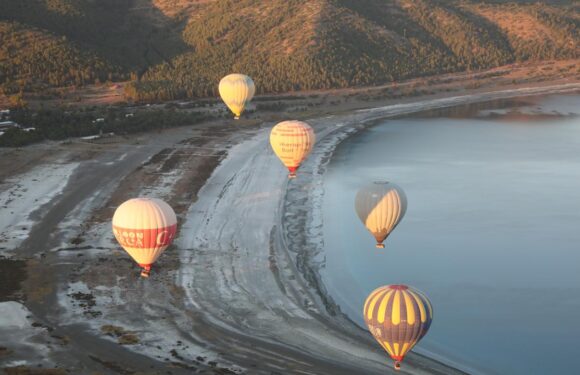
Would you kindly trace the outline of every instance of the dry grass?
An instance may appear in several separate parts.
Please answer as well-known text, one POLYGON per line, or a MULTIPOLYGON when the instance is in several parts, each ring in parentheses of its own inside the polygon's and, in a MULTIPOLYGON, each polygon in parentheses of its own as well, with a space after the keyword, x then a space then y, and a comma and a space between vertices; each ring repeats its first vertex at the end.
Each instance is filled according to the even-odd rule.
POLYGON ((64 375, 68 372, 63 369, 38 369, 32 368, 25 366, 18 366, 16 367, 8 367, 3 369, 3 373, 7 375, 64 375))
POLYGON ((500 6, 481 6, 474 8, 477 13, 496 25, 509 36, 516 39, 520 39, 526 41, 533 41, 539 44, 553 43, 556 39, 550 29, 522 9, 517 8, 508 8, 500 6))
POLYGON ((101 332, 106 335, 112 337, 117 338, 118 343, 121 345, 134 345, 140 343, 139 337, 135 333, 127 331, 123 328, 118 326, 110 325, 103 325, 101 328, 101 332))
POLYGON ((54 285, 50 283, 45 282, 47 276, 42 273, 43 265, 41 261, 37 259, 30 259, 27 263, 28 278, 24 283, 24 287, 27 300, 31 302, 38 302, 43 301, 46 297, 54 292, 54 285))
POLYGON ((185 18, 194 16, 200 12, 204 7, 218 0, 139 0, 135 3, 142 7, 149 5, 150 7, 152 2, 154 7, 167 17, 172 18, 185 18))
MULTIPOLYGON (((265 40, 272 40, 275 34, 281 34, 286 36, 283 41, 274 47, 276 53, 285 55, 289 55, 296 51, 301 49, 305 46, 309 46, 316 45, 317 26, 320 21, 323 8, 320 2, 313 1, 306 4, 296 10, 296 17, 302 20, 301 29, 299 33, 294 32, 297 26, 294 22, 296 18, 290 18, 278 26, 278 28, 272 30, 266 35, 265 40)), ((270 8, 267 12, 276 12, 276 8, 270 8)), ((262 48, 271 48, 272 46, 263 45, 262 48)))
POLYGON ((10 355, 12 352, 11 350, 5 347, 0 347, 0 358, 3 357, 10 355))
POLYGON ((128 333, 118 337, 118 343, 122 345, 134 345, 139 343, 140 342, 139 337, 134 334, 128 333))

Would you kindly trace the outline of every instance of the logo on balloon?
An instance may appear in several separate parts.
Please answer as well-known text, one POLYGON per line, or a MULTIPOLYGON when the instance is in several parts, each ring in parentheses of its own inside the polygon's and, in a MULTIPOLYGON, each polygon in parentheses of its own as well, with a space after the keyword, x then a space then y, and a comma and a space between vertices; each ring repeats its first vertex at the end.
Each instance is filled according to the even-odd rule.
POLYGON ((136 248, 151 248, 167 246, 172 242, 176 232, 176 226, 156 229, 131 229, 115 227, 113 229, 114 235, 121 245, 136 248))
POLYGON ((171 233, 166 230, 164 230, 159 233, 158 233, 156 241, 158 246, 164 246, 169 245, 172 241, 175 232, 171 233))

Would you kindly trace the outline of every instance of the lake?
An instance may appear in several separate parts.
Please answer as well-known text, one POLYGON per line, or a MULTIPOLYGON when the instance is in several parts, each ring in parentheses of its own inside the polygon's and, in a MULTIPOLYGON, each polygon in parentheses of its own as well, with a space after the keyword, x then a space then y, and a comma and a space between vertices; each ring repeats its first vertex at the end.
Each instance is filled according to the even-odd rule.
POLYGON ((440 110, 398 119, 389 119, 346 140, 337 148, 324 179, 323 221, 326 264, 321 276, 331 295, 345 313, 363 327, 362 308, 367 295, 378 286, 401 283, 416 287, 429 297, 434 307, 434 322, 428 334, 415 349, 471 372, 491 374, 562 374, 580 371, 579 339, 580 331, 580 94, 516 99, 440 110), (354 197, 359 187, 376 180, 393 181, 405 190, 408 200, 408 209, 405 217, 385 243, 386 249, 376 249, 374 240, 361 223, 354 209, 354 197))

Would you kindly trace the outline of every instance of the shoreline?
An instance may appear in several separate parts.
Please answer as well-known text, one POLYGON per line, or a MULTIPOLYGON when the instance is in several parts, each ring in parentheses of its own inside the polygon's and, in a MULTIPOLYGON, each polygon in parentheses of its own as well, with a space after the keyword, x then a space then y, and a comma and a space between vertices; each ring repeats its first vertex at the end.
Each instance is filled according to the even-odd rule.
MULTIPOLYGON (((355 112, 369 113, 374 114, 365 119, 360 119, 354 114, 345 117, 354 117, 329 135, 335 138, 327 142, 322 148, 316 147, 305 164, 301 167, 300 172, 308 176, 306 183, 310 185, 315 185, 317 189, 309 189, 306 194, 297 187, 293 187, 288 183, 282 211, 279 222, 282 226, 282 218, 288 211, 293 216, 298 216, 296 209, 290 202, 298 200, 309 200, 308 204, 312 210, 321 210, 324 195, 323 180, 326 168, 332 159, 334 152, 339 145, 350 137, 390 118, 400 117, 433 109, 438 109, 496 100, 532 96, 580 92, 580 84, 574 83, 547 87, 504 90, 482 94, 473 94, 392 106, 361 110, 355 112)), ((311 246, 310 251, 299 250, 299 244, 295 245, 293 250, 287 246, 285 250, 296 252, 295 260, 307 271, 301 273, 306 276, 309 283, 316 291, 325 307, 333 314, 341 314, 345 320, 365 332, 366 330, 353 321, 345 314, 340 311, 340 307, 336 305, 321 279, 320 270, 324 265, 324 251, 322 241, 322 214, 310 212, 308 218, 299 223, 301 229, 293 229, 293 234, 318 232, 307 240, 311 246)), ((467 373, 478 374, 478 370, 473 369, 440 356, 433 358, 434 354, 420 349, 418 353, 410 353, 410 357, 418 355, 467 373)))
MULTIPOLYGON (((282 370, 309 373, 351 374, 364 368, 366 374, 390 372, 384 355, 369 334, 336 311, 329 314, 320 299, 327 298, 316 275, 321 264, 316 252, 316 235, 307 236, 309 248, 303 247, 298 237, 286 245, 289 230, 300 233, 317 233, 299 228, 318 224, 315 210, 305 211, 309 200, 323 198, 316 178, 320 179, 335 149, 342 140, 384 118, 414 112, 416 107, 461 105, 464 100, 480 101, 498 99, 497 92, 419 101, 399 105, 316 118, 311 123, 321 136, 313 154, 301 169, 298 183, 288 184, 285 171, 266 145, 266 133, 272 122, 267 120, 259 126, 236 127, 224 120, 217 130, 210 125, 168 130, 164 136, 171 140, 155 149, 140 148, 159 140, 152 134, 143 135, 147 140, 135 145, 118 145, 123 155, 105 157, 101 166, 105 175, 115 168, 114 161, 119 159, 128 164, 121 174, 101 189, 92 186, 86 192, 73 190, 83 174, 75 172, 62 194, 58 194, 44 210, 48 212, 71 193, 83 202, 81 216, 70 206, 57 224, 58 234, 46 245, 47 223, 37 222, 30 232, 39 239, 26 248, 28 262, 36 262, 25 288, 28 293, 44 284, 55 288, 25 302, 37 320, 48 327, 57 327, 53 335, 68 336, 77 347, 77 353, 104 345, 97 359, 82 360, 82 369, 100 370, 120 365, 127 370, 166 369, 171 366, 173 373, 188 373, 192 366, 201 371, 219 370, 225 373, 269 373, 282 370), (132 276, 133 264, 114 244, 108 227, 107 212, 130 192, 162 194, 179 206, 182 225, 177 243, 159 261, 159 270, 150 283, 137 282, 132 276), (140 343, 121 347, 113 356, 107 357, 106 349, 120 348, 115 337, 102 333, 104 324, 119 326, 139 336, 140 343), (293 207, 301 212, 289 218, 285 204, 297 193, 306 203, 293 207), (194 152, 210 145, 215 149, 210 156, 216 168, 200 169, 208 161, 194 152), (63 246, 63 239, 82 238, 84 244, 63 246), (61 275, 34 276, 34 271, 50 272, 61 270, 61 275), (141 314, 144 322, 134 322, 126 317, 132 314, 141 314), (89 308, 81 307, 75 296, 88 299, 89 308), (79 232, 74 221, 79 219, 88 227, 79 232), (306 214, 315 220, 301 222, 294 219, 306 214), (229 351, 233 344, 238 349, 234 352, 229 351)), ((405 368, 413 373, 453 373, 449 367, 415 353, 405 368)), ((537 94, 559 87, 502 90, 499 95, 521 96, 521 90, 537 94)), ((52 356, 62 361, 54 364, 74 367, 76 360, 55 349, 52 356)), ((577 91, 580 84, 572 84, 577 91)))

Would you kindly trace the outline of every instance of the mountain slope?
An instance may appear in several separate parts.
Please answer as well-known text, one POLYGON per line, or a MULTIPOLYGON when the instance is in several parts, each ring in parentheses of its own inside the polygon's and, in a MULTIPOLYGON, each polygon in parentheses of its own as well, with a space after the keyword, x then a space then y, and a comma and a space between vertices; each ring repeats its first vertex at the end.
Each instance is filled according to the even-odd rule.
POLYGON ((510 4, 497 6, 483 5, 472 5, 466 7, 469 11, 479 15, 497 26, 505 36, 516 59, 521 60, 533 59, 574 57, 574 48, 577 56, 580 20, 579 15, 580 8, 576 8, 576 11, 566 12, 554 7, 542 5, 516 6, 510 4))
POLYGON ((0 21, 16 21, 24 26, 28 26, 45 33, 64 37, 81 48, 99 56, 115 65, 122 66, 126 72, 138 72, 185 51, 186 46, 181 39, 181 21, 166 17, 159 9, 150 4, 149 0, 18 0, 0 0, 0 21))
MULTIPOLYGON (((561 1, 553 5, 532 4, 526 1, 507 3, 503 1, 379 0, 196 0, 0 0, 0 20, 14 21, 39 33, 65 38, 73 47, 110 67, 113 79, 122 79, 131 75, 135 81, 127 87, 127 97, 139 100, 157 100, 216 95, 218 79, 229 72, 243 72, 253 77, 260 93, 376 84, 412 77, 493 67, 518 61, 566 58, 577 58, 580 23, 577 6, 571 1, 561 1)), ((0 85, 16 81, 24 74, 16 67, 0 79, 0 85)), ((56 67, 50 67, 51 74, 57 76, 63 73, 56 67)), ((73 57, 63 53, 65 65, 73 57)), ((30 54, 26 47, 18 52, 25 56, 30 54)), ((46 77, 37 75, 31 78, 41 82, 46 77)), ((49 84, 58 86, 62 80, 52 80, 49 84)))
POLYGON ((194 50, 176 58, 171 62, 151 67, 141 82, 129 87, 129 94, 137 99, 151 100, 168 98, 216 95, 216 84, 221 76, 232 71, 244 72, 254 77, 261 92, 275 92, 319 88, 343 87, 373 84, 417 76, 472 69, 487 68, 527 59, 562 58, 577 58, 578 22, 565 14, 566 6, 555 6, 486 4, 429 0, 293 0, 289 1, 271 0, 265 5, 255 0, 219 0, 207 3, 192 16, 183 33, 184 39, 194 50), (534 53, 528 52, 529 44, 518 44, 504 27, 500 16, 515 10, 529 17, 527 28, 534 30, 546 30, 568 42, 558 44, 558 54, 554 53, 554 45, 536 39, 530 42, 535 48, 534 53), (489 16, 491 11, 499 14, 489 16))
POLYGON ((7 94, 15 93, 21 90, 38 91, 53 86, 84 85, 93 83, 98 80, 103 81, 121 76, 121 70, 92 53, 81 50, 65 37, 59 37, 50 33, 14 22, 0 22, 0 82, 3 82, 2 89, 7 94))

